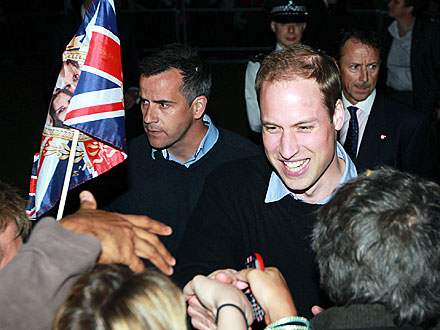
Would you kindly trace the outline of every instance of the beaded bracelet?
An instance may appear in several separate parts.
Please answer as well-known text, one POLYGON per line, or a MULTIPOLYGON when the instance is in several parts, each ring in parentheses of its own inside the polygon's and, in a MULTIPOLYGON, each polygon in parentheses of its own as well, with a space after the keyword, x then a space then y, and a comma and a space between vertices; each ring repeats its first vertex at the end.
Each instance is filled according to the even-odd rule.
POLYGON ((296 329, 300 330, 306 330, 310 329, 310 324, 308 320, 306 318, 302 317, 295 316, 291 316, 289 317, 285 317, 277 321, 272 323, 265 328, 265 330, 292 330, 296 329))
POLYGON ((245 321, 246 325, 246 329, 249 328, 249 325, 248 325, 246 316, 242 309, 236 305, 230 303, 226 303, 221 305, 217 308, 217 313, 215 322, 216 324, 218 323, 219 315, 220 310, 224 307, 229 306, 233 307, 239 310, 243 317, 245 321))

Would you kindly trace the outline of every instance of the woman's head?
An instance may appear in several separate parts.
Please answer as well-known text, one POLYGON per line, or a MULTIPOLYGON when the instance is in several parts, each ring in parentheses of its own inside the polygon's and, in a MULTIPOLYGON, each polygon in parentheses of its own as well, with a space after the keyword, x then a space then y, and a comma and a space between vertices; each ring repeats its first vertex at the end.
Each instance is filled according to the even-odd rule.
POLYGON ((68 298, 60 308, 54 324, 54 329, 87 329, 118 330, 141 329, 172 329, 179 330, 186 329, 186 305, 181 291, 168 277, 157 271, 149 269, 141 273, 134 273, 127 268, 116 265, 98 265, 86 272, 76 281, 68 298))

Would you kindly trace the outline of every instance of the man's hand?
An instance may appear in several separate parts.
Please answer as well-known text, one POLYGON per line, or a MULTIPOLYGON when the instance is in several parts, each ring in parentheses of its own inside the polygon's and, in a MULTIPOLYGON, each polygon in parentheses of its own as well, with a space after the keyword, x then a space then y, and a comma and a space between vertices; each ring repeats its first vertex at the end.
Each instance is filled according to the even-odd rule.
POLYGON ((83 191, 80 195, 81 206, 77 212, 71 215, 65 217, 59 221, 65 228, 73 232, 81 234, 86 234, 97 237, 101 244, 101 254, 98 260, 101 263, 118 263, 127 265, 130 269, 136 272, 142 271, 145 267, 140 257, 150 260, 156 267, 167 275, 171 275, 175 264, 175 260, 156 235, 170 235, 172 232, 171 228, 146 216, 134 215, 127 215, 97 210, 97 204, 93 195, 89 192, 83 191))
POLYGON ((274 322, 284 317, 297 315, 297 311, 286 282, 282 274, 277 268, 271 267, 267 267, 264 271, 256 269, 244 269, 235 275, 237 280, 240 281, 249 283, 256 300, 261 306, 266 313, 265 320, 267 324, 274 322))
MULTIPOLYGON (((211 277, 207 277, 198 275, 186 285, 184 289, 184 295, 189 304, 188 313, 192 318, 191 322, 195 328, 204 330, 209 329, 216 329, 215 319, 218 307, 224 304, 229 303, 236 305, 246 314, 246 323, 251 324, 255 320, 250 302, 244 294, 232 284, 228 284, 222 283, 211 277)), ((225 319, 227 323, 230 316, 228 316, 225 310, 225 319)), ((242 315, 235 315, 242 319, 242 315)))

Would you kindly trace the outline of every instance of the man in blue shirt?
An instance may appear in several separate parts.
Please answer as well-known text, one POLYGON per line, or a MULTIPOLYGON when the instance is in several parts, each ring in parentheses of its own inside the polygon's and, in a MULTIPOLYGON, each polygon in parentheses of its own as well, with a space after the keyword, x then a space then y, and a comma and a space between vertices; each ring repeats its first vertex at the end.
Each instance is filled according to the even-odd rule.
MULTIPOLYGON (((260 148, 241 136, 225 129, 217 128, 205 113, 211 89, 211 74, 209 69, 193 49, 177 44, 166 46, 163 50, 144 59, 140 66, 139 95, 145 134, 128 141, 128 160, 119 169, 118 183, 113 200, 105 208, 115 212, 145 215, 162 222, 171 227, 173 231, 172 235, 159 237, 171 254, 175 254, 186 224, 199 197, 206 175, 221 163, 261 153, 260 148)), ((112 173, 113 181, 118 174, 112 173)), ((174 271, 170 269, 168 275, 174 271)))
POLYGON ((189 222, 177 256, 176 279, 182 286, 197 274, 206 275, 218 269, 227 268, 242 269, 247 256, 256 252, 262 256, 266 265, 278 267, 284 275, 294 298, 299 314, 309 316, 312 305, 326 306, 326 299, 320 289, 309 238, 316 219, 315 214, 320 205, 328 201, 337 187, 357 174, 354 165, 342 147, 336 140, 336 134, 344 122, 344 108, 340 98, 341 88, 338 68, 332 59, 307 46, 298 44, 271 54, 264 60, 257 76, 256 89, 260 99, 263 142, 266 156, 251 157, 221 165, 206 178, 204 189, 189 222))

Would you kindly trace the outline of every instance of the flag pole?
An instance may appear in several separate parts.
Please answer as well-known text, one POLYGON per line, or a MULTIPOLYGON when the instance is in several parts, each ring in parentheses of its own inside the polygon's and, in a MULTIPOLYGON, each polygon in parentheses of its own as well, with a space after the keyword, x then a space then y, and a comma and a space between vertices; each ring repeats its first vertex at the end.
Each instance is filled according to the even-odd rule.
POLYGON ((67 167, 61 197, 60 202, 56 220, 58 221, 62 219, 63 214, 68 190, 74 161, 79 134, 79 130, 73 129, 70 130, 74 132, 73 136, 71 148, 67 167))

